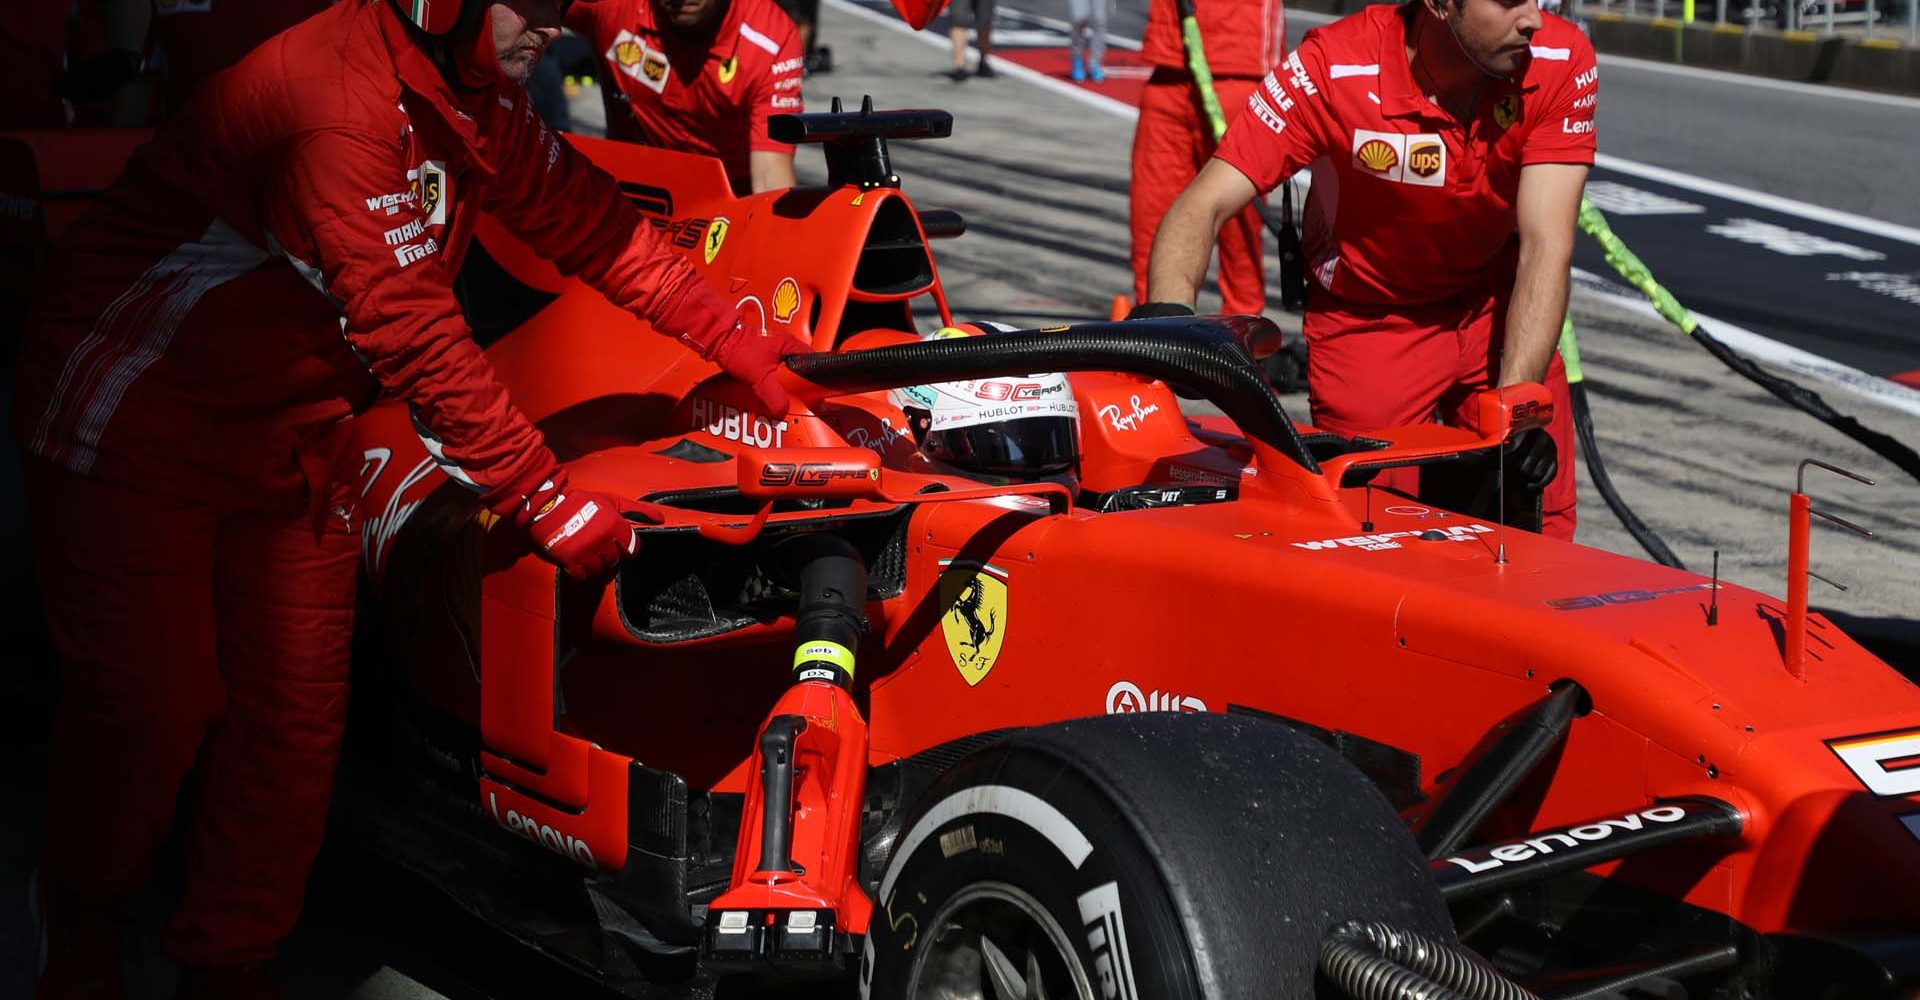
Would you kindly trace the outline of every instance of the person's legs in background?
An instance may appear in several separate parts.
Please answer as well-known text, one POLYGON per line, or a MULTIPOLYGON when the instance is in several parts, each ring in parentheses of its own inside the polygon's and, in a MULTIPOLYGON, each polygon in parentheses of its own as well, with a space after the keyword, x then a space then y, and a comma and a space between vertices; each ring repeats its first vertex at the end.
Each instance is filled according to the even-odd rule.
POLYGON ((1112 0, 1088 0, 1090 15, 1088 22, 1089 34, 1088 56, 1086 70, 1089 79, 1095 83, 1102 83, 1105 79, 1104 63, 1106 52, 1108 15, 1112 0))
POLYGON ((1076 83, 1087 80, 1087 59, 1088 35, 1094 8, 1099 5, 1099 0, 1070 0, 1069 7, 1070 26, 1069 31, 1070 65, 1069 78, 1076 83))
POLYGON ((947 10, 950 23, 949 33, 951 45, 952 65, 947 75, 957 82, 965 80, 968 74, 966 56, 968 32, 975 22, 980 0, 954 0, 947 10))
POLYGON ((1211 147, 1198 132, 1201 127, 1194 108, 1191 83, 1182 72, 1157 69, 1142 91, 1131 157, 1129 215, 1135 303, 1146 302, 1147 271, 1154 236, 1167 209, 1192 180, 1211 147))
POLYGON ((217 661, 213 566, 218 514, 209 508, 164 500, 75 475, 40 459, 28 459, 27 484, 38 578, 51 634, 61 662, 62 688, 52 734, 46 847, 39 883, 47 947, 38 995, 44 998, 118 996, 121 990, 117 939, 127 897, 148 880, 155 855, 170 829, 178 793, 209 725, 226 707, 217 661))
MULTIPOLYGON (((1217 279, 1222 298, 1222 312, 1229 314, 1262 315, 1265 307, 1263 256, 1264 226, 1256 209, 1251 204, 1222 226, 1217 242, 1218 264, 1217 279)), ((1236 119, 1259 81, 1243 78, 1217 78, 1214 89, 1227 125, 1236 119)))

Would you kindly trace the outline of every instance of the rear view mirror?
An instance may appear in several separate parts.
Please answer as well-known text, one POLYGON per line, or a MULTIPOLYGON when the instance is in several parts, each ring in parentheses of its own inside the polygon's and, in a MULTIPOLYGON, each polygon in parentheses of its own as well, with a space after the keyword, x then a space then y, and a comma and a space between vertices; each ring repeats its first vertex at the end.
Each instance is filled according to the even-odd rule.
POLYGON ((783 448, 757 449, 740 454, 738 461, 738 487, 742 495, 760 499, 884 499, 879 455, 865 448, 845 447, 841 448, 783 448))
POLYGON ((1491 441, 1504 441, 1517 432, 1549 425, 1555 409, 1552 398, 1545 386, 1537 383, 1516 383, 1501 388, 1485 390, 1478 394, 1479 411, 1477 428, 1482 438, 1491 441))

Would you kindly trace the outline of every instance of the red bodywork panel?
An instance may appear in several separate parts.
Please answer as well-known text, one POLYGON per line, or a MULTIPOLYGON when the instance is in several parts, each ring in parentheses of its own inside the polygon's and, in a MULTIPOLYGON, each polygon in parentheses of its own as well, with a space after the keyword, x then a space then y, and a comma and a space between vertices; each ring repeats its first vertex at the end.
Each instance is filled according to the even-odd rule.
MULTIPOLYGON (((901 594, 872 602, 852 700, 865 712, 874 766, 974 733, 1114 711, 1254 709, 1367 738, 1417 760, 1417 823, 1493 724, 1536 702, 1560 678, 1577 679, 1593 702, 1538 780, 1480 830, 1486 841, 1638 810, 1664 797, 1710 795, 1746 813, 1740 839, 1622 861, 1613 873, 1766 931, 1920 921, 1920 842, 1900 817, 1920 814, 1920 772, 1897 763, 1920 752, 1920 691, 1816 614, 1809 619, 1805 676, 1791 676, 1782 660, 1783 601, 1733 585, 1718 590, 1718 625, 1706 621, 1712 586, 1700 576, 1435 510, 1382 491, 1340 487, 1339 461, 1317 474, 1242 439, 1219 417, 1190 424, 1166 385, 1126 374, 1076 374, 1085 490, 1205 481, 1238 491, 1221 502, 1111 513, 1053 510, 1044 497, 1010 496, 901 508, 859 499, 846 509, 780 517, 906 517, 901 594), (969 586, 992 612, 992 629, 971 636, 954 597, 969 586)), ((367 568, 391 626, 386 644, 428 702, 480 728, 487 753, 483 796, 498 821, 564 855, 583 842, 601 867, 621 864, 612 819, 625 820, 623 760, 678 772, 695 787, 748 793, 756 733, 791 685, 792 618, 776 617, 674 641, 649 640, 630 618, 618 586, 565 584, 432 468, 401 407, 388 404, 364 418, 367 568)), ((481 241, 522 281, 560 296, 488 351, 519 405, 540 425, 581 486, 653 498, 732 489, 737 455, 765 448, 870 447, 888 470, 923 471, 903 414, 880 392, 845 396, 778 420, 754 414, 749 390, 483 227, 481 241)), ((807 190, 734 199, 713 161, 574 139, 627 185, 717 288, 824 351, 911 340, 910 299, 951 320, 911 206, 898 190, 807 190)), ((1475 439, 1458 429, 1410 428, 1382 435, 1401 449, 1460 450, 1475 439)), ((645 541, 639 563, 675 550, 665 534, 645 541)), ((1506 403, 1516 423, 1532 397, 1506 403)))

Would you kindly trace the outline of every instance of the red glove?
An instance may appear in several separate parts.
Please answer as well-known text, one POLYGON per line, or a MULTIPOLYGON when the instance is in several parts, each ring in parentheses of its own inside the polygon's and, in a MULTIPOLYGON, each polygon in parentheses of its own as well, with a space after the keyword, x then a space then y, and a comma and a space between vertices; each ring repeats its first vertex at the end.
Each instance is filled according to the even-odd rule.
POLYGON ((526 498, 514 513, 514 523, 528 534, 542 557, 562 568, 572 579, 583 580, 603 575, 621 560, 637 554, 640 539, 625 513, 638 513, 653 523, 663 520, 646 504, 595 491, 568 489, 565 470, 557 470, 526 498))
POLYGON ((790 354, 811 352, 810 346, 791 337, 766 331, 756 313, 750 318, 742 316, 703 284, 689 289, 677 304, 654 324, 657 329, 676 336, 728 374, 750 385, 767 409, 768 415, 778 418, 787 415, 790 403, 787 393, 779 383, 777 373, 783 358, 790 354))

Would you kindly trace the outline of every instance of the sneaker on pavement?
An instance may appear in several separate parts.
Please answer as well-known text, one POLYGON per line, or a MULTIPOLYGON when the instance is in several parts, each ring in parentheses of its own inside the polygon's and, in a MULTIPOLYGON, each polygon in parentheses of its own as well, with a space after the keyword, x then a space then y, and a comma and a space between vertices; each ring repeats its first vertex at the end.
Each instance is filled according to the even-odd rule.
POLYGON ((1096 64, 1090 67, 1089 76, 1092 83, 1103 83, 1105 79, 1105 74, 1102 66, 1096 64))
POLYGON ((949 79, 955 82, 962 82, 968 78, 968 71, 964 68, 957 67, 948 71, 946 75, 949 79))
POLYGON ((1084 82, 1087 78, 1086 69, 1081 56, 1074 52, 1071 56, 1071 66, 1069 76, 1073 82, 1084 82))
POLYGON ((983 58, 979 63, 975 72, 975 75, 982 78, 993 78, 998 75, 991 64, 983 58))

